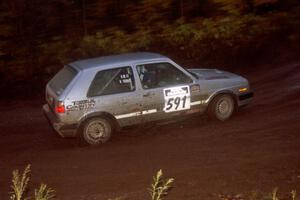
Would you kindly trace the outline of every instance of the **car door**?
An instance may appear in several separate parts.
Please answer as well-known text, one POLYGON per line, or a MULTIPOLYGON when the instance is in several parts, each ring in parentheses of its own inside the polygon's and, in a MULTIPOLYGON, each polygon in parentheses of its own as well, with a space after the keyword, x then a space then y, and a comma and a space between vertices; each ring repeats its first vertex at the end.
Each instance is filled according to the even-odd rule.
POLYGON ((191 102, 192 96, 190 91, 192 86, 195 85, 192 78, 177 67, 169 62, 165 62, 145 63, 140 63, 136 64, 135 68, 137 72, 138 76, 138 81, 140 85, 141 90, 141 100, 142 117, 143 121, 151 121, 160 120, 173 117, 177 115, 189 113, 188 112, 191 108, 191 102))
POLYGON ((133 71, 131 66, 124 66, 110 69, 102 70, 97 73, 89 89, 88 94, 89 99, 93 99, 95 103, 94 112, 105 112, 113 115, 118 121, 121 126, 126 126, 135 124, 140 123, 140 106, 141 98, 136 89, 136 85, 134 76, 133 71))

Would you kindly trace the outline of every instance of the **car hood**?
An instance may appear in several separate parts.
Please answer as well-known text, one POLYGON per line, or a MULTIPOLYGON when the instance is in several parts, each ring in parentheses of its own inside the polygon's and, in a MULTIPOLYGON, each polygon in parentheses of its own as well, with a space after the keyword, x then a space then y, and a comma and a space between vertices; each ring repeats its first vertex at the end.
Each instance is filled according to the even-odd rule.
POLYGON ((228 79, 238 77, 238 75, 228 72, 216 69, 188 69, 188 71, 192 73, 201 79, 209 80, 220 79, 228 79))

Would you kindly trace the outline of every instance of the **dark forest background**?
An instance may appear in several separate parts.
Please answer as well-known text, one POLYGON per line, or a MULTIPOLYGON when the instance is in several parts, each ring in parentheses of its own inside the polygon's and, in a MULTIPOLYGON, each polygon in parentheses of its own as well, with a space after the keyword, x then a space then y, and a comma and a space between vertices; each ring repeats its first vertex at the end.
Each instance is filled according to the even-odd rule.
POLYGON ((238 67, 251 67, 260 62, 270 62, 277 57, 283 54, 292 54, 297 57, 300 44, 300 7, 299 0, 105 0, 12 0, 0 2, 0 91, 6 91, 5 97, 17 96, 22 93, 39 93, 51 76, 66 63, 79 59, 135 51, 154 51, 169 56, 181 64, 208 67, 223 66, 219 68, 238 67))

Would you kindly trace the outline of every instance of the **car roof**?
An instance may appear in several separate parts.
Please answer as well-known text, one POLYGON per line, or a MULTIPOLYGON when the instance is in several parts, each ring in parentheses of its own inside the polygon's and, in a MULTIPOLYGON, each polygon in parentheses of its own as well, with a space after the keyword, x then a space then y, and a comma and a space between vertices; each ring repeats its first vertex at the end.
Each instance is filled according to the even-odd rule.
POLYGON ((81 70, 89 69, 93 68, 97 68, 101 67, 101 69, 112 68, 114 67, 111 65, 116 65, 114 66, 118 67, 121 65, 128 65, 132 63, 148 61, 158 59, 166 59, 168 58, 164 56, 156 53, 144 52, 136 52, 134 53, 127 53, 115 55, 93 58, 81 60, 76 61, 69 64, 69 65, 74 66, 78 69, 81 70))

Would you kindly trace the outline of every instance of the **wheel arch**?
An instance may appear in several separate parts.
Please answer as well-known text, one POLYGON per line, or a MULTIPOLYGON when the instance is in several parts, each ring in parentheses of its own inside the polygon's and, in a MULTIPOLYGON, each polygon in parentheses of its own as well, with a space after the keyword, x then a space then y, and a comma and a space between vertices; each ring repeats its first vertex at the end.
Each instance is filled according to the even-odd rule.
POLYGON ((208 105, 206 111, 210 105, 216 97, 222 95, 226 94, 231 96, 234 101, 234 109, 235 111, 238 107, 238 97, 233 91, 229 90, 220 90, 222 91, 218 91, 214 93, 214 94, 209 97, 207 105, 208 105))
POLYGON ((84 123, 85 122, 90 119, 92 118, 101 117, 105 118, 105 119, 109 120, 110 124, 111 122, 112 128, 113 131, 121 129, 120 128, 120 126, 116 118, 111 114, 107 112, 92 112, 94 113, 90 113, 81 118, 79 122, 78 130, 82 130, 81 129, 84 123))

